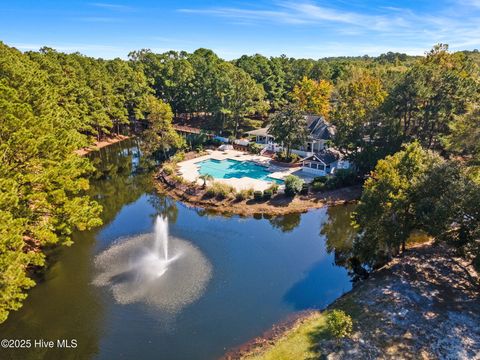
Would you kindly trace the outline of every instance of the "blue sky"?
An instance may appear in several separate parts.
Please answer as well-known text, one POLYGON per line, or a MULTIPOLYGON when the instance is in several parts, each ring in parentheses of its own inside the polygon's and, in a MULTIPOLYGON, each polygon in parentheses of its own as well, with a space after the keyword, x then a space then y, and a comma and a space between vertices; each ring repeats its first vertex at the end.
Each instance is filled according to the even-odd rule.
POLYGON ((226 59, 232 59, 245 54, 261 53, 267 56, 286 55, 296 57, 318 58, 328 56, 355 55, 377 55, 390 50, 415 54, 422 54, 437 42, 449 43, 451 50, 480 48, 480 0, 395 1, 385 0, 362 1, 358 0, 306 0, 292 1, 288 0, 270 1, 257 0, 223 1, 155 1, 151 0, 87 1, 64 0, 52 1, 14 1, 0 0, 0 40, 21 50, 35 50, 45 45, 67 52, 77 51, 92 56, 108 58, 120 57, 125 59, 130 51, 146 47, 158 53, 171 49, 192 51, 200 47, 210 48, 226 59))

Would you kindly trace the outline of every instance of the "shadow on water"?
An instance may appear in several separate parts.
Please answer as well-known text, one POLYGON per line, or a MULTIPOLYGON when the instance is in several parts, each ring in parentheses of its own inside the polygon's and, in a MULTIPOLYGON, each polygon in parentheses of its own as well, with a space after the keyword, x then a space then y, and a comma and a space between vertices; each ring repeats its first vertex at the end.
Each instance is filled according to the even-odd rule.
POLYGON ((333 253, 335 265, 332 269, 332 264, 324 261, 320 261, 316 263, 308 270, 303 278, 292 286, 287 292, 284 297, 285 301, 294 305, 295 309, 321 309, 325 307, 337 298, 350 289, 350 286, 345 287, 343 281, 344 275, 342 269, 348 265, 348 259, 355 235, 355 231, 351 223, 351 215, 355 205, 345 205, 343 206, 331 207, 327 209, 327 217, 325 222, 320 224, 321 229, 320 235, 325 237, 325 246, 328 254, 333 253))
POLYGON ((330 264, 324 261, 319 261, 312 266, 307 272, 306 276, 298 282, 293 285, 287 292, 284 297, 284 301, 293 305, 296 310, 311 309, 322 309, 350 289, 350 286, 345 287, 343 281, 344 277, 344 273, 339 267, 337 272, 332 268, 330 264))

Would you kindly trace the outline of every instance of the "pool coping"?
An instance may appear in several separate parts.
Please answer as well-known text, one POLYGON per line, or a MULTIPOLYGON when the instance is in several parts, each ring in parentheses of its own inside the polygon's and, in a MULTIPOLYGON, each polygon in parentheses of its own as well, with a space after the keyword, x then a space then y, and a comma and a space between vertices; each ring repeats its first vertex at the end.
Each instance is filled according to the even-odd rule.
MULTIPOLYGON (((271 160, 269 157, 247 153, 236 150, 227 150, 223 151, 215 150, 207 150, 208 154, 192 159, 179 162, 177 165, 179 173, 187 182, 194 183, 198 185, 202 185, 204 181, 199 178, 200 176, 198 163, 207 160, 212 159, 220 161, 225 160, 246 161, 250 161, 265 167, 272 173, 268 176, 273 179, 282 180, 287 176, 294 173, 310 183, 313 177, 301 172, 301 167, 284 168, 274 167, 270 164, 271 160), (271 171, 272 167, 277 171, 271 171)), ((271 186, 273 182, 246 177, 232 178, 224 179, 215 177, 215 181, 227 184, 233 187, 238 191, 251 189, 260 191, 264 191, 271 186)), ((284 185, 278 184, 282 187, 284 185)))
MULTIPOLYGON (((210 158, 196 163, 198 168, 200 164, 210 161, 221 163, 225 161, 235 162, 241 164, 246 163, 250 163, 257 167, 261 168, 260 172, 261 170, 268 174, 266 175, 262 179, 258 178, 259 179, 248 176, 244 176, 252 179, 259 180, 269 182, 271 179, 276 180, 281 182, 279 183, 277 182, 278 185, 283 185, 283 179, 271 176, 274 173, 269 170, 269 166, 262 163, 258 163, 250 160, 246 160, 242 161, 237 159, 227 158, 221 160, 210 158)), ((221 180, 236 178, 237 177, 225 177, 221 178, 215 178, 221 180)), ((200 174, 200 169, 198 169, 198 170, 200 174)))

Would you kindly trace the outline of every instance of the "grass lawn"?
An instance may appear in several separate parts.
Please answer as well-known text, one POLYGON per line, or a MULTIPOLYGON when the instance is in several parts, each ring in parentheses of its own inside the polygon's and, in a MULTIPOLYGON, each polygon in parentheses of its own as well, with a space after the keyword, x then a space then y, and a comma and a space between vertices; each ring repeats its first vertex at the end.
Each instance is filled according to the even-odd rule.
POLYGON ((281 360, 302 359, 313 358, 317 353, 315 344, 321 339, 329 337, 326 327, 326 313, 314 313, 290 330, 276 342, 274 346, 264 349, 261 354, 254 354, 245 358, 252 360, 281 360))

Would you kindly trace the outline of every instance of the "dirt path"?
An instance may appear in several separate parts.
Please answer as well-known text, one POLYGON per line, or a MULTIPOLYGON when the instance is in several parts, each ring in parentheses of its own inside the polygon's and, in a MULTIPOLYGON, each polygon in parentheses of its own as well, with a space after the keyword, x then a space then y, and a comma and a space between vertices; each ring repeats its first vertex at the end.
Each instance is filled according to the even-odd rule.
POLYGON ((87 155, 89 153, 110 145, 130 138, 129 136, 121 135, 117 135, 112 137, 111 137, 104 139, 105 140, 95 142, 95 143, 88 147, 80 149, 75 151, 78 155, 83 156, 87 155))

